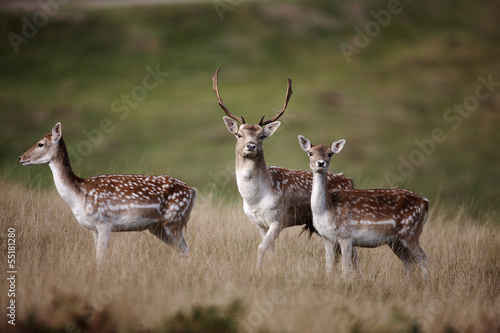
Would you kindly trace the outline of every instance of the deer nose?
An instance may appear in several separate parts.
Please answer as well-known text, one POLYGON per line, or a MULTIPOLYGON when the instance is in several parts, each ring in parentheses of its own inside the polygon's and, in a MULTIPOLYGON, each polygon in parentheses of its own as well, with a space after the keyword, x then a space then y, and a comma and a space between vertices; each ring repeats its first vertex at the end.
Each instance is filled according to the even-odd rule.
POLYGON ((317 167, 324 167, 326 164, 326 162, 322 160, 318 160, 316 163, 317 167))
POLYGON ((246 146, 248 151, 254 151, 256 148, 256 144, 252 143, 247 143, 247 145, 246 146))

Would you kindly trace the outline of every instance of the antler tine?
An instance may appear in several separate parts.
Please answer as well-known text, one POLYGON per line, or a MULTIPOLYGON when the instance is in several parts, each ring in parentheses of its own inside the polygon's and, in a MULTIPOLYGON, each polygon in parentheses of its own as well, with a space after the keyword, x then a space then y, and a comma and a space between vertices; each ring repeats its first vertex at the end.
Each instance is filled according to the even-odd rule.
POLYGON ((291 83, 291 79, 287 79, 287 89, 284 106, 283 107, 278 113, 276 116, 268 120, 264 120, 264 115, 262 118, 259 123, 260 126, 264 126, 275 121, 280 118, 285 111, 289 100, 293 92, 292 90, 291 83))
POLYGON ((236 116, 230 112, 224 104, 221 98, 219 93, 217 81, 218 79, 218 73, 220 69, 220 66, 216 71, 214 75, 212 76, 213 86, 214 92, 215 92, 218 99, 218 103, 220 106, 229 117, 238 122, 241 124, 245 124, 245 121, 242 116, 241 118, 237 116, 236 116))

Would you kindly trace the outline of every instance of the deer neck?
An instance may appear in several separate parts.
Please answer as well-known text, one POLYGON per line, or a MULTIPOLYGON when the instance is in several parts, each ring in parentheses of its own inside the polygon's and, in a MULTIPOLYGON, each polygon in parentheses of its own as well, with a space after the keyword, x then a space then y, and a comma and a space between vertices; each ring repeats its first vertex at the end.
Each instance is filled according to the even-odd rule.
POLYGON ((323 172, 313 171, 313 180, 311 196, 311 208, 314 215, 319 215, 323 214, 328 211, 331 207, 331 203, 328 198, 327 183, 327 172, 325 171, 323 172))
POLYGON ((253 158, 246 158, 236 153, 236 176, 238 188, 241 195, 247 204, 257 204, 270 193, 272 192, 272 182, 271 175, 267 168, 263 154, 259 154, 253 158))
POLYGON ((55 158, 49 162, 49 166, 52 172, 56 188, 58 192, 65 202, 72 207, 76 202, 81 191, 80 184, 82 179, 76 176, 72 170, 66 146, 62 138, 61 138, 59 142, 58 152, 55 158))

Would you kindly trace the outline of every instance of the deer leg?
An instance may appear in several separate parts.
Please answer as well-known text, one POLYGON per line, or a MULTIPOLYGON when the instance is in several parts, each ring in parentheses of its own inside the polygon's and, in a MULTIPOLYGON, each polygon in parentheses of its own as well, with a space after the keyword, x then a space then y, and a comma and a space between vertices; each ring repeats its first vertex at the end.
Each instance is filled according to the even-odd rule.
POLYGON ((352 242, 350 239, 339 239, 340 247, 341 245, 342 259, 342 275, 345 277, 349 276, 351 271, 351 266, 352 253, 353 249, 352 242))
POLYGON ((340 244, 337 239, 336 241, 332 242, 333 246, 333 265, 337 265, 339 262, 342 255, 340 244))
POLYGON ((410 243, 410 248, 412 257, 414 261, 418 262, 421 268, 423 280, 428 278, 428 257, 426 254, 417 242, 414 243, 410 243))
POLYGON ((99 265, 101 265, 104 259, 105 253, 107 249, 112 230, 111 231, 111 226, 110 226, 103 224, 99 224, 98 226, 97 224, 97 229, 94 233, 94 237, 96 237, 96 258, 99 265))
MULTIPOLYGON (((333 243, 334 253, 333 259, 334 265, 338 264, 342 255, 341 248, 340 244, 339 244, 338 240, 333 243)), ((352 259, 351 257, 352 264, 355 270, 359 270, 359 259, 357 254, 357 250, 354 246, 352 249, 352 259)))
POLYGON ((177 237, 173 238, 174 242, 175 242, 175 246, 178 250, 180 255, 183 257, 187 258, 189 253, 189 246, 185 239, 182 230, 181 232, 177 237))
POLYGON ((95 245, 97 248, 98 235, 97 230, 91 230, 94 238, 95 245))
POLYGON ((189 253, 189 246, 184 237, 182 229, 179 233, 174 233, 170 230, 168 226, 164 226, 168 240, 167 244, 168 244, 178 251, 180 256, 183 257, 187 258, 189 253))
MULTIPOLYGON (((352 266, 354 270, 358 275, 359 276, 361 276, 361 272, 359 270, 359 259, 357 254, 357 250, 355 246, 352 246, 352 250, 351 261, 352 266)), ((341 248, 338 242, 336 242, 336 246, 338 249, 338 255, 340 259, 341 253, 341 248)), ((339 261, 337 258, 337 262, 339 261)))
MULTIPOLYGON (((268 227, 267 229, 260 226, 258 226, 259 232, 262 238, 263 239, 264 239, 269 229, 268 227)), ((269 247, 272 252, 274 252, 274 242, 272 242, 269 247)))
POLYGON ((396 255, 402 262, 406 270, 406 274, 408 275, 413 268, 415 263, 415 259, 409 246, 407 242, 402 240, 397 239, 389 244, 389 245, 392 250, 396 255))
POLYGON ((356 271, 359 270, 359 259, 357 254, 357 250, 353 245, 352 250, 352 256, 351 260, 354 268, 356 271))
POLYGON ((338 263, 338 254, 340 254, 340 247, 337 241, 333 242, 324 237, 325 251, 326 263, 325 268, 326 266, 326 273, 327 277, 330 277, 333 271, 334 266, 338 263))
POLYGON ((166 226, 161 223, 156 223, 158 224, 151 225, 148 229, 152 234, 159 238, 163 242, 178 251, 181 256, 187 257, 189 251, 189 247, 187 243, 184 238, 182 230, 177 236, 170 230, 168 226, 166 226))
POLYGON ((272 222, 268 230, 258 248, 258 253, 257 268, 259 268, 261 264, 262 260, 263 257, 266 251, 271 245, 278 236, 280 232, 281 231, 279 222, 272 222))

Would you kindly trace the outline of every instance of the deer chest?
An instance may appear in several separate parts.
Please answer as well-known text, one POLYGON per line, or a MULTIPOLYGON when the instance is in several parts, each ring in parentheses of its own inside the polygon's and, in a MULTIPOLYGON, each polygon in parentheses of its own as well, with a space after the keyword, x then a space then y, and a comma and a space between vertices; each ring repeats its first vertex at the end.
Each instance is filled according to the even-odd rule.
POLYGON ((263 200, 255 204, 249 204, 244 200, 244 212, 252 222, 259 226, 266 228, 272 223, 280 220, 282 214, 277 208, 276 201, 271 199, 269 200, 263 200))

